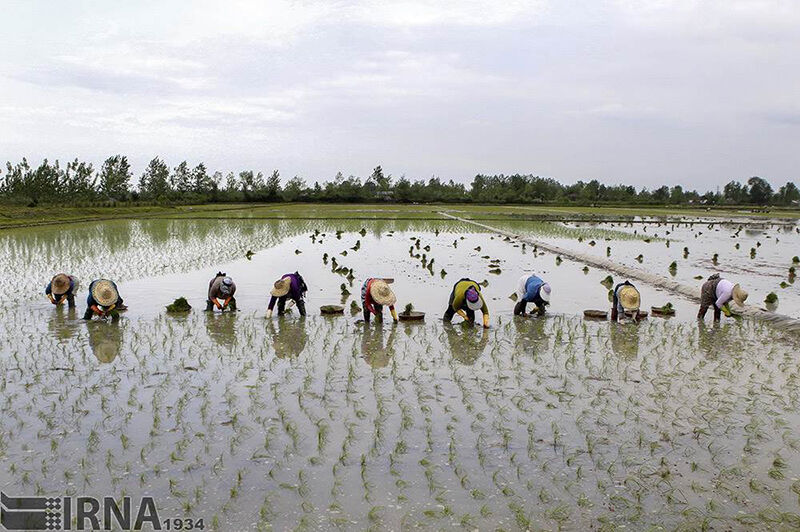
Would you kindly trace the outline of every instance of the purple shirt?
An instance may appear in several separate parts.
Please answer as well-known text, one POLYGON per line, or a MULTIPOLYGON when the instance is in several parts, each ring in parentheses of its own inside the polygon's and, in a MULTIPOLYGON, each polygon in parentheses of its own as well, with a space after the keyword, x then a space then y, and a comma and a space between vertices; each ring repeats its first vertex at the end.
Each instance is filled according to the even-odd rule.
MULTIPOLYGON (((298 301, 303 298, 303 294, 307 289, 305 284, 300 276, 296 273, 289 273, 282 276, 281 279, 289 278, 291 282, 289 291, 286 295, 280 297, 288 297, 295 301, 298 301)), ((276 296, 271 296, 268 308, 269 310, 273 310, 275 303, 279 298, 276 296)))

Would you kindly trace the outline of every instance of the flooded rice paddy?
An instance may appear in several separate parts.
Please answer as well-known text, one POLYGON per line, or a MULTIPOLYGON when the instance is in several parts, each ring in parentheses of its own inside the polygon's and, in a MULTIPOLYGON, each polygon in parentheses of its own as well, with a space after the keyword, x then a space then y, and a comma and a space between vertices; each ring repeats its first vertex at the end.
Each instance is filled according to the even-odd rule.
MULTIPOLYGON (((25 229, 0 233, 0 274, 5 286, 18 286, 18 296, 0 310, 0 393, 3 415, 0 419, 0 487, 9 494, 154 495, 161 516, 202 518, 219 530, 272 529, 612 529, 800 528, 799 339, 751 319, 697 324, 695 303, 640 283, 644 307, 673 302, 678 316, 635 324, 583 321, 583 308, 609 308, 603 272, 452 221, 392 221, 146 220, 25 229), (99 275, 115 278, 130 309, 119 322, 82 322, 86 283, 74 311, 52 308, 41 293, 51 274, 63 268, 86 282, 99 275), (348 310, 366 276, 394 277, 399 309, 409 302, 427 314, 425 323, 364 324, 348 310), (451 286, 464 275, 482 282, 491 314, 490 330, 440 322, 451 286), (268 288, 278 276, 299 269, 309 285, 307 317, 265 318, 268 288), (553 285, 553 302, 545 319, 513 318, 510 295, 523 272, 537 272, 553 285), (236 280, 239 313, 202 313, 208 280, 220 269, 236 280), (167 316, 163 306, 184 295, 195 308, 188 316, 167 316), (317 309, 324 304, 344 304, 345 316, 322 317, 317 309)), ((515 230, 559 245, 592 250, 658 273, 676 259, 685 283, 714 270, 707 253, 718 248, 718 268, 749 287, 752 298, 761 300, 781 282, 781 270, 800 247, 797 232, 768 227, 751 236, 733 226, 708 229, 674 227, 668 236, 654 226, 601 226, 510 221, 515 230), (762 243, 751 261, 750 240, 762 243)), ((798 317, 797 291, 792 285, 779 292, 781 312, 798 317)))

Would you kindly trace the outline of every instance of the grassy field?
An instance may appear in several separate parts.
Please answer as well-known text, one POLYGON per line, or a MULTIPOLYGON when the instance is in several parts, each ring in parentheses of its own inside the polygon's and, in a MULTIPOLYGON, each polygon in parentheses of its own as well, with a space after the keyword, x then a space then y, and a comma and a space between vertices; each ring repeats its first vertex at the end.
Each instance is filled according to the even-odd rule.
POLYGON ((440 204, 406 205, 402 204, 324 204, 276 203, 272 204, 219 204, 168 206, 78 207, 43 206, 35 207, 0 205, 0 228, 5 228, 123 218, 197 218, 304 219, 338 218, 357 219, 438 219, 440 211, 449 211, 464 217, 483 220, 528 219, 568 219, 595 218, 612 219, 634 216, 697 217, 739 217, 800 218, 800 209, 776 209, 755 212, 747 208, 719 208, 713 209, 652 207, 646 206, 608 207, 506 205, 440 204))

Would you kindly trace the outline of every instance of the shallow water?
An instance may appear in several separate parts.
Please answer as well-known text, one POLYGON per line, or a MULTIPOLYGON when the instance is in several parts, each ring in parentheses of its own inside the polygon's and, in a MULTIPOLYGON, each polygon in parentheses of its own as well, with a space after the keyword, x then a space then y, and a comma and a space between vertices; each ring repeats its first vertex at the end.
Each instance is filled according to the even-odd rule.
MULTIPOLYGON (((14 275, 25 278, 20 300, 3 308, 0 323, 0 392, 4 414, 0 419, 0 485, 6 493, 155 495, 161 517, 201 517, 221 530, 277 528, 565 528, 770 528, 799 526, 800 458, 798 340, 750 319, 698 326, 693 303, 641 285, 644 306, 672 301, 678 310, 676 319, 650 319, 638 325, 590 322, 580 319, 582 309, 609 307, 602 272, 526 248, 487 233, 475 233, 454 222, 409 222, 154 220, 15 231, 0 234, 6 281, 14 275), (130 308, 119 322, 81 322, 85 292, 80 293, 78 310, 54 309, 40 294, 51 270, 68 269, 86 278, 112 271, 130 308), (317 315, 320 304, 351 304, 365 276, 392 276, 400 308, 407 302, 428 313, 425 322, 365 326, 350 314, 329 318, 317 315), (439 322, 451 287, 463 273, 482 282, 492 316, 490 330, 439 322), (264 318, 268 288, 280 274, 300 269, 309 284, 308 317, 264 318), (545 319, 513 318, 510 297, 523 270, 539 273, 553 285, 553 303, 545 319), (201 313, 209 277, 221 268, 236 279, 239 313, 201 313), (196 309, 186 316, 166 316, 163 306, 184 295, 196 309), (353 282, 330 269, 334 255, 339 265, 354 269, 353 282), (422 266, 421 253, 434 260, 433 272, 422 266), (499 259, 500 274, 489 273, 491 260, 499 259), (342 282, 352 295, 341 298, 342 282)), ((649 245, 618 227, 602 233, 552 224, 528 224, 527 231, 559 244, 596 237, 598 250, 612 237, 612 254, 649 245)))

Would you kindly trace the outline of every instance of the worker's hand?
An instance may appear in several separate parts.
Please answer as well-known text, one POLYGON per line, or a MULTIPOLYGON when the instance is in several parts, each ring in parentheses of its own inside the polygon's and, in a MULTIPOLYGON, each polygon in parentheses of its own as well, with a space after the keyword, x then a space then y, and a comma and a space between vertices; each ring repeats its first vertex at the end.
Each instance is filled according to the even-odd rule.
POLYGON ((47 296, 52 304, 56 304, 56 302, 52 294, 47 294, 47 296))
POLYGON ((273 313, 274 312, 270 309, 268 309, 267 312, 266 316, 268 319, 272 317, 273 313))
POLYGON ((396 311, 393 307, 390 311, 391 314, 394 322, 398 322, 399 321, 398 318, 396 311))
POLYGON ((728 304, 726 304, 721 307, 721 311, 725 314, 726 317, 731 317, 732 315, 732 313, 728 304))
POLYGON ((483 327, 486 329, 490 328, 489 327, 489 318, 488 314, 483 314, 483 327))
POLYGON ((56 304, 59 305, 63 304, 67 297, 66 295, 63 295, 57 302, 56 304))
POLYGON ((462 317, 465 321, 471 321, 465 312, 461 309, 460 308, 457 312, 458 315, 462 317))
POLYGON ((225 299, 222 305, 222 309, 226 309, 229 304, 231 300, 231 297, 229 297, 225 299))
POLYGON ((116 308, 116 304, 113 304, 107 308, 105 312, 107 314, 109 313, 116 308))
POLYGON ((222 307, 218 300, 215 298, 212 300, 214 304, 217 309, 222 310, 222 307))
POLYGON ((103 312, 97 305, 93 305, 91 308, 94 313, 99 316, 103 316, 104 313, 103 312))

